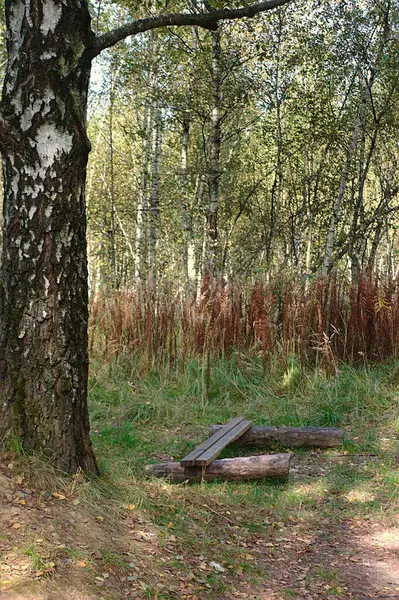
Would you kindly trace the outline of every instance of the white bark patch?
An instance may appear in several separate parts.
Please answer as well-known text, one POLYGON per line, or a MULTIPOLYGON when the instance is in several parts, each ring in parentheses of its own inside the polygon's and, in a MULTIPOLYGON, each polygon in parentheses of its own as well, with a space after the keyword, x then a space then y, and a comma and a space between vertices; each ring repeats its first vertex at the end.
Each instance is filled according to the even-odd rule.
POLYGON ((42 183, 38 184, 35 184, 32 193, 32 199, 36 199, 38 196, 40 192, 44 192, 44 187, 42 183))
POLYGON ((40 57, 41 60, 48 60, 57 56, 55 52, 53 51, 46 51, 42 53, 40 57))
POLYGON ((19 173, 15 173, 12 179, 11 186, 14 193, 14 194, 15 199, 18 195, 19 187, 20 176, 19 173))
POLYGON ((31 206, 31 207, 28 214, 29 220, 33 220, 32 219, 36 212, 37 211, 37 207, 35 206, 31 206))
POLYGON ((31 127, 32 123, 33 116, 40 110, 42 103, 42 99, 37 99, 28 107, 27 107, 21 116, 21 120, 20 122, 22 131, 27 131, 31 127))
POLYGON ((30 4, 29 0, 24 0, 26 9, 26 18, 30 27, 33 27, 33 22, 30 13, 30 8, 29 4, 30 4))
POLYGON ((13 3, 11 6, 10 15, 10 25, 8 29, 10 37, 12 42, 10 51, 9 56, 9 65, 12 65, 16 58, 18 57, 20 48, 22 44, 22 35, 21 35, 23 19, 24 19, 25 13, 26 8, 23 1, 21 0, 17 3, 13 3))
POLYGON ((62 7, 61 3, 56 5, 52 0, 46 0, 43 4, 43 19, 41 25, 41 31, 45 36, 50 32, 54 33, 56 27, 60 20, 62 13, 62 7))
POLYGON ((44 275, 43 274, 44 279, 45 291, 45 295, 47 298, 48 294, 48 291, 50 286, 50 282, 48 278, 44 275))
POLYGON ((31 95, 30 100, 30 105, 26 107, 21 117, 21 127, 23 131, 27 131, 32 125, 33 118, 35 114, 41 111, 43 117, 47 115, 51 111, 50 103, 55 97, 52 91, 48 87, 44 92, 43 96, 40 98, 33 99, 31 95))
POLYGON ((39 155, 41 168, 37 175, 44 178, 48 169, 52 166, 56 158, 58 158, 64 153, 68 154, 72 148, 72 143, 73 139, 71 135, 66 132, 63 132, 57 129, 54 124, 48 123, 50 124, 44 124, 38 128, 36 139, 36 148, 39 155))
POLYGON ((23 165, 23 167, 22 168, 26 175, 31 176, 29 177, 35 178, 37 175, 40 168, 40 165, 36 165, 35 168, 32 167, 28 165, 23 165))

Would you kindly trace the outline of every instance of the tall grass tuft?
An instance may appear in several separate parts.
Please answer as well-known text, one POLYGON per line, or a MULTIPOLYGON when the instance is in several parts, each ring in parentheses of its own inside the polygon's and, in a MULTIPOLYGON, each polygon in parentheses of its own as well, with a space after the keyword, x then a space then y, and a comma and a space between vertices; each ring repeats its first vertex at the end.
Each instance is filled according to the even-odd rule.
POLYGON ((97 294, 91 298, 90 313, 90 346, 92 354, 108 362, 117 361, 119 357, 141 361, 143 370, 151 370, 163 365, 177 365, 183 371, 190 360, 202 357, 206 382, 209 378, 208 365, 211 356, 228 357, 234 355, 239 364, 243 351, 251 351, 262 358, 265 370, 272 356, 279 357, 287 364, 290 356, 297 355, 302 364, 318 364, 324 366, 327 372, 336 373, 339 361, 354 363, 376 362, 397 357, 399 353, 399 282, 391 279, 383 283, 372 275, 362 275, 357 284, 351 284, 333 272, 329 277, 316 279, 308 285, 296 280, 266 283, 256 282, 250 289, 239 284, 213 279, 208 275, 202 279, 199 295, 186 296, 164 289, 155 296, 151 289, 144 290, 140 287, 130 290, 97 294))

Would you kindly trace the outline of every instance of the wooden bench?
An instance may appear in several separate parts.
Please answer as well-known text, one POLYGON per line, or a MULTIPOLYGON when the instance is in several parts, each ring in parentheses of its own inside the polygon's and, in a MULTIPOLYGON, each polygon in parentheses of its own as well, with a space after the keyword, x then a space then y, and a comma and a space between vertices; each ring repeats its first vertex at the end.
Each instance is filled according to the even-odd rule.
POLYGON ((235 441, 251 428, 252 422, 245 420, 242 416, 234 419, 222 427, 215 433, 181 460, 179 464, 183 467, 200 467, 204 468, 214 461, 214 460, 222 451, 227 445, 235 441))

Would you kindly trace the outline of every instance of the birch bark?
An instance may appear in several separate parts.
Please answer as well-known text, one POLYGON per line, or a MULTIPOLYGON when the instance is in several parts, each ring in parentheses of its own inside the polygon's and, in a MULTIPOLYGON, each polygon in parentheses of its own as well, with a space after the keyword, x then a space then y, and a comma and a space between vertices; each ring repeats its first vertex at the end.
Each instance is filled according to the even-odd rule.
POLYGON ((13 132, 13 147, 2 145, 4 185, 2 276, 0 286, 0 429, 3 434, 11 430, 24 446, 54 457, 58 467, 71 472, 80 467, 91 473, 97 473, 97 468, 89 437, 87 402, 88 351, 87 344, 88 304, 85 228, 85 188, 86 166, 90 145, 86 135, 86 104, 90 70, 90 63, 86 51, 92 40, 89 15, 86 4, 77 0, 65 0, 61 3, 45 0, 29 3, 18 0, 5 0, 8 61, 0 112, 13 132))
POLYGON ((209 203, 207 217, 207 224, 206 233, 207 237, 206 246, 206 262, 205 269, 216 278, 218 271, 218 222, 217 224, 219 205, 220 179, 221 127, 221 35, 219 30, 212 32, 212 78, 213 106, 211 118, 211 123, 212 131, 210 140, 208 185, 209 187, 209 203))

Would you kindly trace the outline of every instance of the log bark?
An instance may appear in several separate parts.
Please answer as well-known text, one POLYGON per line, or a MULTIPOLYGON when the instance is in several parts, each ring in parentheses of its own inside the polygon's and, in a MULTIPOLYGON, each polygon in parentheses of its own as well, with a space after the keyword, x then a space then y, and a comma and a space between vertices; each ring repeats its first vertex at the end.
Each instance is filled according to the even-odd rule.
POLYGON ((198 467, 182 467, 180 463, 171 462, 148 465, 146 469, 152 475, 159 478, 168 478, 174 482, 179 482, 190 481, 194 482, 203 481, 212 481, 216 479, 232 481, 239 480, 257 480, 267 477, 277 477, 284 478, 288 476, 292 454, 288 453, 284 454, 264 455, 216 460, 205 469, 198 467))
MULTIPOLYGON (((278 444, 282 446, 289 447, 313 446, 320 447, 333 447, 341 445, 343 442, 344 433, 342 429, 306 427, 302 428, 280 427, 260 426, 254 426, 233 443, 236 446, 263 446, 273 444, 278 444)), ((223 425, 210 425, 210 436, 217 432, 223 425)))

